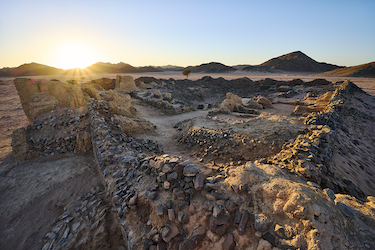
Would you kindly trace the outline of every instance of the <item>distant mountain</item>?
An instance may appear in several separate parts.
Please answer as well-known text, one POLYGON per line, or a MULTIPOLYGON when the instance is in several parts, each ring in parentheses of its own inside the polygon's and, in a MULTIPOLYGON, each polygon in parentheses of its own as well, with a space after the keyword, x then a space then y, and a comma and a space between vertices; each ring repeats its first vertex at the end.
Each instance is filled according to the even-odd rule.
POLYGON ((296 51, 291 53, 274 58, 263 63, 257 66, 259 67, 285 71, 294 72, 322 72, 334 70, 342 67, 339 66, 325 63, 317 62, 300 51, 296 51))
POLYGON ((159 70, 154 67, 150 66, 142 67, 135 67, 129 64, 128 64, 121 62, 117 64, 99 62, 85 68, 84 70, 88 72, 99 73, 133 73, 154 72, 158 72, 163 70, 159 70))
POLYGON ((375 62, 371 62, 371 63, 350 67, 345 67, 322 73, 322 75, 338 76, 355 77, 375 77, 375 62))
POLYGON ((14 68, 3 68, 0 72, 0 76, 25 76, 44 75, 48 75, 61 74, 65 71, 62 69, 60 69, 36 63, 32 62, 34 63, 23 64, 18 67, 14 68))
POLYGON ((225 73, 232 72, 236 71, 236 68, 224 65, 225 64, 214 62, 209 62, 211 63, 202 64, 198 66, 191 66, 184 68, 190 70, 192 71, 190 72, 199 73, 225 73))
POLYGON ((182 71, 186 68, 180 66, 170 65, 166 65, 164 66, 160 66, 154 67, 157 69, 163 71, 182 71))

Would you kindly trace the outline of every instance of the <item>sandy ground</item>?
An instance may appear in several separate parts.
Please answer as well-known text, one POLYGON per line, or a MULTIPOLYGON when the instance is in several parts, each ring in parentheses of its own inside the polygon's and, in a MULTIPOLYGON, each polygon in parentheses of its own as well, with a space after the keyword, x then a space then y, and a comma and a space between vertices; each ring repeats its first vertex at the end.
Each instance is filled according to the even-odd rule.
POLYGON ((9 156, 0 166, 0 194, 1 198, 0 207, 0 249, 41 249, 43 246, 40 240, 50 230, 51 224, 62 213, 65 206, 76 199, 76 197, 83 195, 90 191, 91 189, 101 185, 100 173, 98 173, 93 159, 93 155, 73 155, 62 155, 52 158, 47 157, 35 159, 22 164, 15 164, 9 156))

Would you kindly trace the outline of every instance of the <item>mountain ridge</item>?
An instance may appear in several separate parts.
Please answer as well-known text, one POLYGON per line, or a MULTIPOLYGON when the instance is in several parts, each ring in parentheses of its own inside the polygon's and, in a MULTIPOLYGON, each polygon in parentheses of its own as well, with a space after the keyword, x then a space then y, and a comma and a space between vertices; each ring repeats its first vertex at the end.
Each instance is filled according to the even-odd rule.
MULTIPOLYGON (((97 62, 81 70, 91 73, 137 73, 156 72, 189 70, 193 73, 229 73, 237 71, 250 72, 285 73, 283 72, 319 73, 323 75, 342 76, 350 76, 375 77, 375 62, 349 67, 340 66, 322 62, 318 62, 300 51, 296 51, 279 56, 266 61, 258 65, 248 65, 244 64, 240 65, 229 66, 219 62, 211 62, 193 66, 184 67, 172 65, 160 66, 146 66, 136 67, 126 63, 122 62, 114 64, 107 62, 97 62)), ((5 77, 46 75, 73 74, 76 69, 69 69, 65 70, 33 62, 23 64, 17 67, 5 67, 0 70, 0 77, 5 77)))

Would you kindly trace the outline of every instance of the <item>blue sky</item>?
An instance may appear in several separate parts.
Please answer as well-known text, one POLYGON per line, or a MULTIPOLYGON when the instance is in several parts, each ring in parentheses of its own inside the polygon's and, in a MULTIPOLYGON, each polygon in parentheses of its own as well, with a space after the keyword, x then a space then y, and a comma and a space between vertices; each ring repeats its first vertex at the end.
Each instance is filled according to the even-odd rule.
POLYGON ((72 67, 79 62, 83 65, 100 61, 116 63, 122 61, 135 66, 171 64, 185 66, 217 61, 228 65, 247 64, 259 64, 267 60, 290 52, 299 50, 318 61, 347 66, 352 66, 375 61, 375 1, 369 0, 345 1, 347 0, 283 1, 165 1, 39 1, 12 0, 0 2, 0 67, 17 66, 24 63, 35 62, 57 67, 72 67))

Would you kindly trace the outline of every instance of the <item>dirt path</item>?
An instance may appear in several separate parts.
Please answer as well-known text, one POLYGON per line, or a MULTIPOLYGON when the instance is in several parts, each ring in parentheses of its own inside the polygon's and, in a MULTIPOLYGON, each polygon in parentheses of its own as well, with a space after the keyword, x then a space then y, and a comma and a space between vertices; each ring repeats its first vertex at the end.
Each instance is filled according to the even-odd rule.
POLYGON ((204 167, 204 164, 200 162, 195 158, 191 156, 189 152, 182 146, 178 144, 177 140, 178 132, 174 127, 175 124, 182 121, 199 117, 206 116, 209 111, 205 110, 194 111, 172 116, 168 116, 158 109, 154 109, 153 107, 141 105, 137 101, 133 104, 137 111, 137 116, 142 118, 156 125, 156 135, 148 135, 144 134, 136 135, 137 137, 145 139, 149 139, 155 141, 160 145, 161 145, 165 153, 171 155, 176 155, 181 156, 185 159, 189 159, 195 164, 204 167))

